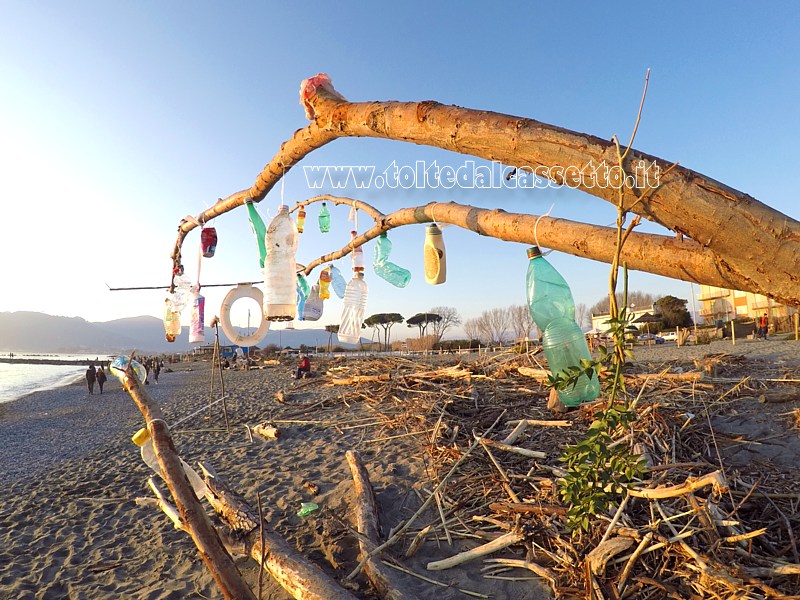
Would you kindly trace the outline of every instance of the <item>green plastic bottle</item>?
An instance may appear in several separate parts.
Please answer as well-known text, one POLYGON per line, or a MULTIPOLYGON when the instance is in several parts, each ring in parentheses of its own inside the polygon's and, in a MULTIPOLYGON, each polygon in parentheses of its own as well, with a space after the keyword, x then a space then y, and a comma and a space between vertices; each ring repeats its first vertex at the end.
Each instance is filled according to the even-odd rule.
MULTIPOLYGON (((575 320, 575 309, 574 300, 569 286, 560 274, 542 255, 538 247, 534 246, 528 249, 529 262, 527 276, 527 298, 532 318, 542 332, 542 345, 550 370, 554 374, 573 366, 581 367, 581 359, 590 360, 591 356, 584 334, 575 320)), ((599 381, 595 375, 590 378, 584 374, 579 377, 575 386, 559 391, 559 398, 566 406, 576 406, 584 402, 594 400, 600 393, 599 381)))
POLYGON ((376 243, 373 265, 374 270, 377 275, 398 288, 403 288, 407 286, 411 278, 411 272, 389 261, 392 245, 385 231, 379 237, 376 243))
POLYGON ((527 250, 529 261, 527 275, 527 299, 532 318, 542 333, 551 321, 558 318, 575 318, 575 306, 573 297, 568 284, 561 275, 542 255, 538 246, 533 246, 527 250))
POLYGON ((329 209, 327 207, 325 202, 322 202, 318 218, 319 228, 321 233, 326 233, 330 231, 331 217, 329 209))

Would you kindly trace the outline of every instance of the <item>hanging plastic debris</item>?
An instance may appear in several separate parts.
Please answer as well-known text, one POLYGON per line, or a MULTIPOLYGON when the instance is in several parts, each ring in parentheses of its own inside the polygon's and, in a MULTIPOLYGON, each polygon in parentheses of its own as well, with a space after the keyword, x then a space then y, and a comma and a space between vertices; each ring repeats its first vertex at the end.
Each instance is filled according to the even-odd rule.
POLYGON ((327 233, 330 231, 331 221, 331 215, 329 210, 327 207, 325 202, 322 202, 318 218, 319 227, 320 233, 327 233))
POLYGON ((273 219, 267 228, 266 239, 267 255, 264 263, 264 278, 265 282, 264 303, 264 313, 266 318, 271 321, 280 321, 293 320, 296 315, 296 268, 295 255, 297 247, 298 237, 297 229, 294 222, 290 217, 287 205, 281 205, 278 213, 273 219))
POLYGON ((201 246, 203 257, 210 258, 214 256, 218 240, 216 230, 214 227, 205 227, 201 229, 201 246))
POLYGON ((392 245, 388 237, 386 231, 379 236, 376 244, 373 265, 374 270, 377 275, 398 288, 403 288, 407 286, 411 278, 411 272, 389 261, 392 245))
POLYGON ((267 228, 255 207, 253 202, 248 197, 245 201, 252 230, 256 239, 259 252, 259 263, 261 268, 263 268, 267 253, 266 242, 266 234, 267 228))

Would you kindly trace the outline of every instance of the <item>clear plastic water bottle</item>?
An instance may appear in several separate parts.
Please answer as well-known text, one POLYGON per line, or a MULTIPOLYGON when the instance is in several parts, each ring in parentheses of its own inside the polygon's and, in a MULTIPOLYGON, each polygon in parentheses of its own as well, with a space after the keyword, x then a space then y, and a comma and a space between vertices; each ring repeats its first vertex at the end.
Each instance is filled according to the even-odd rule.
MULTIPOLYGON (((131 439, 141 450, 141 456, 144 462, 156 473, 160 476, 163 476, 155 452, 152 439, 148 430, 144 428, 138 431, 131 439)), ((181 459, 181 464, 192 487, 196 496, 200 499, 204 498, 208 490, 204 481, 195 470, 181 459)))
POLYGON ((351 280, 348 284, 344 296, 344 304, 340 326, 338 334, 338 339, 340 343, 357 344, 360 340, 366 305, 368 290, 367 285, 364 280, 364 275, 360 272, 356 272, 351 280))
POLYGON ((407 286, 411 278, 411 272, 389 261, 392 245, 385 231, 379 237, 376 243, 373 265, 374 270, 377 275, 398 288, 403 288, 407 286))
MULTIPOLYGON (((554 374, 573 366, 581 366, 581 359, 591 360, 591 357, 584 334, 573 318, 559 317, 550 322, 545 329, 543 335, 542 345, 550 370, 554 374)), ((600 386, 596 374, 590 379, 583 373, 579 378, 575 387, 558 391, 559 398, 566 406, 575 406, 588 401, 594 400, 600 393, 600 386)))
POLYGON ((248 198, 245 202, 247 209, 252 230, 256 239, 259 251, 259 257, 260 267, 263 268, 267 252, 266 245, 266 227, 262 219, 256 209, 252 201, 248 198))
POLYGON ((311 288, 309 293, 305 301, 302 316, 304 321, 315 321, 319 320, 323 312, 323 302, 319 294, 320 290, 319 286, 315 284, 311 288))
POLYGON ((326 233, 330 231, 331 219, 330 211, 327 207, 325 202, 322 202, 318 218, 319 228, 321 233, 326 233))
POLYGON ((339 298, 344 299, 347 283, 343 276, 341 272, 335 265, 331 265, 331 285, 334 291, 339 298))
POLYGON ((266 239, 267 256, 264 262, 264 278, 265 282, 264 303, 264 314, 266 319, 270 321, 282 321, 293 320, 296 315, 296 268, 295 255, 297 247, 298 235, 297 229, 286 205, 281 205, 278 213, 272 220, 267 228, 266 239))
POLYGON ((181 332, 180 312, 176 311, 171 298, 167 297, 165 300, 164 314, 163 319, 164 324, 166 341, 170 342, 174 342, 181 332))
POLYGON ((544 332, 550 322, 558 318, 575 319, 575 304, 570 288, 562 276, 542 255, 537 245, 527 249, 529 261, 527 275, 527 299, 532 318, 540 330, 544 332))

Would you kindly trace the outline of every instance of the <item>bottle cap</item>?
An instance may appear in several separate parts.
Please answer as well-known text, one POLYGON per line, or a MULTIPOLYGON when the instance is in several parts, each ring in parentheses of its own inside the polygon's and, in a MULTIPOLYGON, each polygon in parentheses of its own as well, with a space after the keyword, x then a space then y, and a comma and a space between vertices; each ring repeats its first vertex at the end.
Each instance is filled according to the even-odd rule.
POLYGON ((431 224, 427 226, 427 233, 433 235, 441 235, 441 230, 436 223, 431 223, 431 224))
POLYGON ((150 438, 150 434, 146 428, 142 428, 133 435, 131 439, 133 443, 140 447, 146 444, 150 438))
POLYGON ((536 257, 541 256, 541 252, 538 246, 533 246, 527 249, 527 255, 529 259, 536 257))

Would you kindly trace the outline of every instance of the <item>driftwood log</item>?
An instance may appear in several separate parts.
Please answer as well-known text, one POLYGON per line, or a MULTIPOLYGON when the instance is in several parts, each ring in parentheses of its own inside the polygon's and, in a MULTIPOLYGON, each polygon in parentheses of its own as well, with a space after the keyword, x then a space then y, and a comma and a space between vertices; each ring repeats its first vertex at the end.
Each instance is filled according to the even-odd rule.
POLYGON ((404 592, 396 577, 395 573, 385 568, 381 562, 380 556, 370 555, 381 543, 379 532, 379 521, 377 503, 366 469, 358 453, 354 451, 347 451, 346 456, 354 481, 356 496, 356 518, 359 537, 360 556, 362 560, 366 559, 363 569, 364 574, 382 598, 390 600, 413 600, 414 597, 404 592))
POLYGON ((264 523, 262 524, 257 514, 242 497, 237 494, 209 468, 201 465, 208 490, 206 498, 225 524, 231 529, 234 538, 244 545, 245 551, 255 560, 293 597, 299 600, 355 600, 354 596, 342 587, 315 564, 301 556, 281 537, 275 533, 264 523))
POLYGON ((143 415, 152 440, 156 456, 165 481, 175 502, 184 529, 189 533, 198 549, 201 557, 225 598, 233 600, 256 600, 253 592, 245 583, 194 492, 189 482, 158 405, 153 401, 130 370, 123 377, 123 385, 138 406, 143 415))

